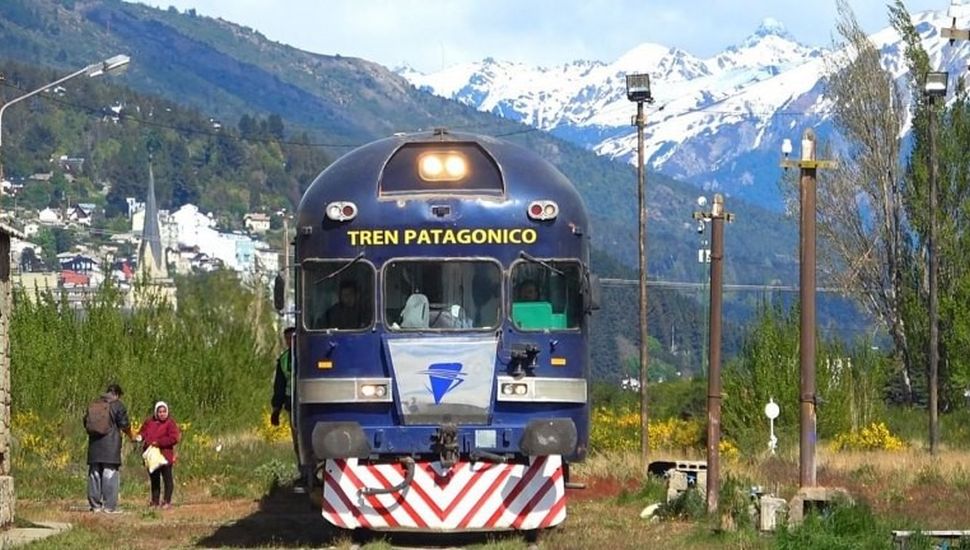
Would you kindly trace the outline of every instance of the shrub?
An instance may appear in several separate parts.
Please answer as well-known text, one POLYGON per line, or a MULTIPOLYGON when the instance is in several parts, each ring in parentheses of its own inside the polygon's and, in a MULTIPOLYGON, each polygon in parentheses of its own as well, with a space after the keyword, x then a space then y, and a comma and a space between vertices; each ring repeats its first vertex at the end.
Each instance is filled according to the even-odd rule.
POLYGON ((906 448, 906 442, 891 433, 884 422, 875 422, 859 430, 855 430, 837 435, 831 445, 833 450, 840 451, 846 450, 851 451, 898 451, 906 448))

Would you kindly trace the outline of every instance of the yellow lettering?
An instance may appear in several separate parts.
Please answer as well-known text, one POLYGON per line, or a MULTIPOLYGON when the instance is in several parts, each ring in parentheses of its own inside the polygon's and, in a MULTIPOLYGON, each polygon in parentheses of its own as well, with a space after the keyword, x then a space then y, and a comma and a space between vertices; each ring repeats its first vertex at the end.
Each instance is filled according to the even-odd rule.
POLYGON ((472 242, 475 244, 483 244, 487 241, 488 235, 486 230, 482 229, 476 229, 472 231, 472 242))
MULTIPOLYGON (((478 245, 487 244, 497 245, 508 244, 534 244, 538 239, 538 233, 536 229, 530 228, 486 228, 468 229, 433 228, 429 229, 403 229, 403 244, 435 245, 444 244, 478 245)), ((401 230, 391 229, 362 229, 346 231, 351 246, 381 246, 402 244, 401 230)))

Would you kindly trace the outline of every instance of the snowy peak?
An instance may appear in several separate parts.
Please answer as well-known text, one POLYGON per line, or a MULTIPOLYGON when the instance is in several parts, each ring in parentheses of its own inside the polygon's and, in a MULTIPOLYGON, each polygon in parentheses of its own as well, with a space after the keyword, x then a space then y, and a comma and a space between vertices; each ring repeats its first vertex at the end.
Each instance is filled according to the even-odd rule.
POLYGON ((746 38, 743 44, 748 45, 769 37, 779 38, 791 42, 795 42, 794 38, 788 31, 784 24, 777 20, 771 17, 764 18, 759 26, 753 34, 746 38))
MULTIPOLYGON (((399 72, 418 86, 482 110, 540 128, 607 156, 631 161, 636 158, 636 135, 629 125, 631 108, 625 94, 625 74, 644 72, 650 74, 656 105, 648 115, 646 153, 649 167, 708 189, 746 198, 772 208, 781 208, 777 187, 764 182, 777 180, 777 149, 784 138, 795 138, 802 128, 813 127, 821 134, 833 134, 830 100, 824 95, 827 60, 847 53, 802 45, 776 19, 766 17, 752 35, 708 59, 701 59, 683 50, 646 42, 631 49, 612 62, 581 61, 550 68, 525 66, 489 59, 427 75, 399 72)), ((964 69, 970 56, 970 42, 948 47, 938 29, 949 26, 952 20, 940 11, 913 14, 913 21, 935 66, 947 67, 953 75, 964 69)), ((905 88, 906 64, 900 37, 890 27, 870 36, 897 82, 905 88)))

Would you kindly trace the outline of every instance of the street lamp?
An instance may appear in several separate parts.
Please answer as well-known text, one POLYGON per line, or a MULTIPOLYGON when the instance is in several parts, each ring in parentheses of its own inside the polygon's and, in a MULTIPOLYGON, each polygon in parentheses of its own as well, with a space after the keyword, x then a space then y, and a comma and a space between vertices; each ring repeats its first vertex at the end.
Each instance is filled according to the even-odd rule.
POLYGON ((929 266, 929 320, 930 324, 928 349, 929 359, 929 434, 931 454, 937 454, 939 445, 938 400, 938 363, 939 359, 938 346, 939 335, 938 328, 938 263, 937 236, 938 166, 936 136, 936 98, 945 98, 948 85, 948 72, 928 72, 924 86, 924 93, 928 101, 930 174, 929 207, 929 248, 928 252, 929 266))
POLYGON ((0 108, 0 145, 2 145, 2 116, 5 110, 11 105, 17 103, 78 76, 85 75, 92 77, 96 77, 111 72, 117 71, 125 67, 131 61, 128 55, 117 55, 87 66, 41 87, 4 103, 0 108))
POLYGON ((644 105, 653 101, 649 74, 627 74, 626 79, 627 99, 637 104, 637 112, 632 124, 637 127, 637 144, 638 150, 637 173, 637 185, 639 212, 638 240, 639 244, 639 310, 640 344, 639 356, 640 362, 640 405, 641 435, 640 440, 641 464, 643 471, 647 472, 649 451, 648 438, 648 400, 647 393, 648 371, 647 282, 646 245, 646 218, 644 151, 644 128, 645 124, 644 105))

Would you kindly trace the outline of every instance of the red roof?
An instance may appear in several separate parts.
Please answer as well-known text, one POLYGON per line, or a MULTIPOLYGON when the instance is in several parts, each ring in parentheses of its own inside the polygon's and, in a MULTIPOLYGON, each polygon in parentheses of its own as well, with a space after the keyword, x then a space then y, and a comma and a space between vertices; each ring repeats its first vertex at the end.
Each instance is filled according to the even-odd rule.
POLYGON ((90 283, 90 276, 75 272, 66 270, 61 272, 61 283, 65 285, 86 286, 90 283))

